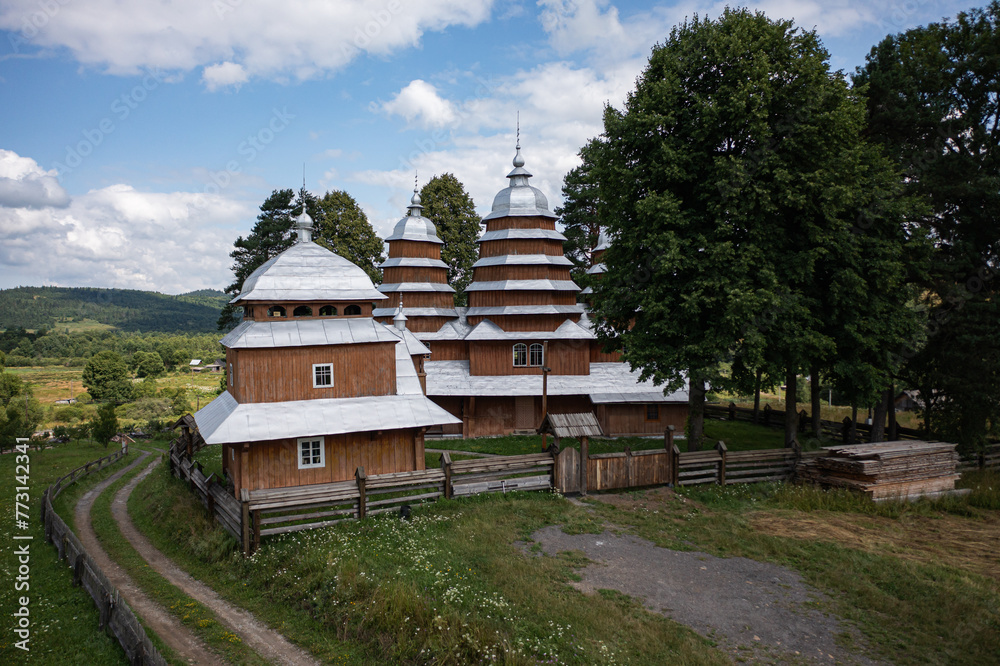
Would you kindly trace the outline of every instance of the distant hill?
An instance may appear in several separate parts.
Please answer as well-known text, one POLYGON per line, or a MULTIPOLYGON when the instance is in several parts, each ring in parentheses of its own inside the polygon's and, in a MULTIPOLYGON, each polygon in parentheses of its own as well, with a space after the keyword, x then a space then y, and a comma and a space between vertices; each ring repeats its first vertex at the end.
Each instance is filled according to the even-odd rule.
POLYGON ((119 289, 47 287, 19 287, 0 291, 0 328, 21 327, 28 329, 57 329, 62 325, 88 320, 111 326, 123 331, 162 332, 211 332, 217 330, 217 321, 221 309, 228 299, 222 291, 201 290, 175 296, 146 291, 119 289))

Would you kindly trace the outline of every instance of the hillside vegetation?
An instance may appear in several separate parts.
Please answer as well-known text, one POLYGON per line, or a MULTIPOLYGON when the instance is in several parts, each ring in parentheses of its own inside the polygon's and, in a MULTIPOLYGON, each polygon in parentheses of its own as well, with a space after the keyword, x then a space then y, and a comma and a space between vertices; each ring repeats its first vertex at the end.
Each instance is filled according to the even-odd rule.
POLYGON ((218 315, 228 298, 222 291, 202 290, 179 295, 167 295, 154 292, 122 289, 48 287, 19 287, 0 291, 0 328, 22 327, 28 329, 77 329, 76 325, 85 320, 124 331, 161 332, 208 332, 216 330, 218 315))

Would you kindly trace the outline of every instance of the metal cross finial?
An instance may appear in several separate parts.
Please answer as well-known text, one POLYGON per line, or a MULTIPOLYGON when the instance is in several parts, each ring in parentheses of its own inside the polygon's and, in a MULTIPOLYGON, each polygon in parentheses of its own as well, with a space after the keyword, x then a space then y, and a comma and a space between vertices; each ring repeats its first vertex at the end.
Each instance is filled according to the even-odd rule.
POLYGON ((518 149, 520 148, 519 141, 519 110, 515 113, 517 113, 516 118, 516 148, 518 149))
POLYGON ((418 188, 418 172, 415 168, 414 190, 416 192, 418 188))

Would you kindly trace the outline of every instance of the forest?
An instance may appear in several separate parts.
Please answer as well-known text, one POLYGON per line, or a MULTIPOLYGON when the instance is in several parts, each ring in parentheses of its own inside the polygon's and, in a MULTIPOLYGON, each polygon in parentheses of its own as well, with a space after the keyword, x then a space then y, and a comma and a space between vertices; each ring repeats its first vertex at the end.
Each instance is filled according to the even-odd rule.
POLYGON ((21 327, 28 329, 47 329, 70 328, 70 324, 88 320, 116 328, 122 331, 165 332, 206 332, 215 330, 219 311, 228 299, 222 291, 200 290, 178 295, 168 295, 155 292, 110 288, 18 287, 0 290, 0 328, 21 327))

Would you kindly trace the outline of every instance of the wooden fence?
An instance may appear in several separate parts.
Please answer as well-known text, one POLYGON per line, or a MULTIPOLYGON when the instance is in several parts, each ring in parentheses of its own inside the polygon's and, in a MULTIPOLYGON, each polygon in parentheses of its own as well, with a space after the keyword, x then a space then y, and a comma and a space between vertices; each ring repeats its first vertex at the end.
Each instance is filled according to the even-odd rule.
POLYGON ((448 453, 442 454, 440 469, 376 475, 367 475, 362 467, 357 468, 354 480, 304 486, 243 491, 237 500, 214 474, 206 476, 200 463, 189 458, 190 440, 178 439, 171 444, 169 453, 171 473, 189 484, 191 490, 227 531, 240 541, 244 554, 250 555, 259 547, 261 537, 329 526, 345 520, 362 518, 387 512, 408 511, 410 507, 438 499, 487 493, 551 489, 555 461, 552 453, 511 456, 496 456, 485 459, 453 461, 448 453))
MULTIPOLYGON (((872 425, 860 422, 854 424, 857 441, 851 442, 851 430, 852 422, 849 416, 840 421, 820 420, 823 435, 839 440, 846 444, 868 442, 871 435, 872 425)), ((710 418, 754 422, 754 410, 750 408, 738 407, 733 402, 728 405, 705 405, 705 416, 710 418)), ((786 411, 772 409, 768 404, 758 411, 756 422, 760 425, 783 428, 785 424, 786 411)), ((921 433, 917 430, 896 425, 895 440, 921 440, 921 433)), ((799 432, 806 432, 812 427, 809 413, 803 410, 799 414, 799 432)), ((888 427, 885 431, 887 438, 889 434, 888 427)))
POLYGON ((108 456, 88 463, 63 476, 44 492, 42 506, 42 517, 46 539, 56 547, 60 560, 65 560, 73 569, 74 584, 81 585, 89 594, 99 609, 99 622, 102 629, 109 631, 116 637, 126 654, 130 664, 165 666, 166 662, 152 643, 129 606, 95 563, 76 536, 53 509, 52 502, 62 490, 81 478, 121 459, 128 453, 127 447, 108 456))

